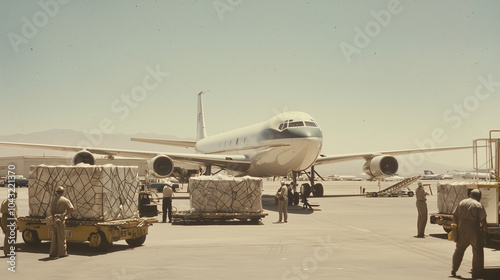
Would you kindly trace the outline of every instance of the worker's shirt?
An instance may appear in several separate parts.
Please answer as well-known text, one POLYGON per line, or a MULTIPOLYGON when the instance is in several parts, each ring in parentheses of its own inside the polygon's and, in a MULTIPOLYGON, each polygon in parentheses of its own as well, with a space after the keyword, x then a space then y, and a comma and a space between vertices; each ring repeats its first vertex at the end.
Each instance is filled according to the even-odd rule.
POLYGON ((163 198, 172 198, 173 194, 173 191, 171 187, 166 185, 165 185, 163 189, 163 198))
MULTIPOLYGON (((10 200, 6 199, 1 203, 0 212, 0 214, 10 214, 9 211, 9 206, 8 208, 9 201, 10 200)), ((15 207, 14 213, 15 215, 13 216, 16 216, 17 212, 17 204, 15 207)))
POLYGON ((457 233, 457 242, 462 243, 471 244, 475 244, 475 246, 482 246, 482 235, 480 229, 480 222, 486 219, 486 213, 484 208, 481 203, 472 198, 468 198, 461 201, 456 209, 453 214, 456 218, 458 222, 457 233))
POLYGON ((418 187, 416 190, 416 197, 417 201, 424 201, 425 203, 426 199, 426 195, 425 191, 423 187, 418 187))
POLYGON ((284 197, 285 201, 286 200, 289 198, 287 197, 288 193, 288 189, 286 185, 285 185, 281 187, 280 191, 280 195, 284 197))
POLYGON ((50 211, 51 215, 59 214, 63 214, 69 209, 74 209, 74 208, 70 200, 64 197, 65 196, 56 195, 53 199, 50 206, 50 211))
POLYGON ((479 223, 486 218, 486 212, 484 208, 481 203, 472 198, 468 198, 461 201, 455 211, 454 214, 459 222, 464 221, 474 221, 479 223))

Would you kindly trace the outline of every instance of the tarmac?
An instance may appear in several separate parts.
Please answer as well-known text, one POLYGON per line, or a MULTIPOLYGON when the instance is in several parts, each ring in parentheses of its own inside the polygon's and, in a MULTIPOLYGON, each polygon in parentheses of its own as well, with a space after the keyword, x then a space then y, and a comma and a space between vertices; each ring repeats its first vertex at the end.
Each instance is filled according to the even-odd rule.
MULTIPOLYGON (((315 211, 302 208, 301 204, 289 207, 288 223, 276 223, 278 215, 273 196, 279 186, 279 182, 264 181, 263 207, 268 216, 262 219, 261 225, 234 223, 207 225, 158 223, 149 228, 149 234, 143 246, 131 248, 123 241, 115 242, 109 251, 102 253, 92 252, 86 243, 69 243, 68 248, 69 257, 50 261, 48 255, 50 243, 44 241, 39 247, 28 247, 18 235, 15 272, 9 271, 9 259, 5 258, 0 279, 110 279, 117 280, 150 279, 318 279, 451 279, 451 259, 456 243, 447 240, 447 236, 440 226, 427 224, 425 238, 415 238, 417 214, 414 197, 386 197, 370 198, 359 195, 361 185, 367 192, 379 190, 375 182, 324 182, 325 197, 308 199, 315 211)), ((499 245, 494 248, 485 248, 485 266, 500 266, 499 245)), ((463 279, 470 279, 472 253, 470 247, 466 252, 458 274, 463 279)), ((28 189, 20 189, 17 201, 20 216, 28 215, 28 189)), ((177 194, 172 204, 179 210, 189 210, 188 194, 184 190, 177 194)), ((433 195, 428 197, 428 213, 437 212, 437 181, 431 181, 433 195)), ((6 189, 0 188, 0 198, 6 198, 6 189)), ((394 183, 384 181, 382 188, 394 183)))

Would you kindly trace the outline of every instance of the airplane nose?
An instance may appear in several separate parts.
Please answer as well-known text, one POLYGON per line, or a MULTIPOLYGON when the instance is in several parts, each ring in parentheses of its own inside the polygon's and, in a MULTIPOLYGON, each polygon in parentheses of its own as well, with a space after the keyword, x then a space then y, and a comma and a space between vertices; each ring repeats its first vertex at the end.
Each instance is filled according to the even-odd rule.
POLYGON ((302 127, 301 128, 297 128, 289 129, 289 130, 295 137, 299 138, 303 138, 316 137, 322 139, 323 136, 321 130, 316 128, 312 128, 302 127))

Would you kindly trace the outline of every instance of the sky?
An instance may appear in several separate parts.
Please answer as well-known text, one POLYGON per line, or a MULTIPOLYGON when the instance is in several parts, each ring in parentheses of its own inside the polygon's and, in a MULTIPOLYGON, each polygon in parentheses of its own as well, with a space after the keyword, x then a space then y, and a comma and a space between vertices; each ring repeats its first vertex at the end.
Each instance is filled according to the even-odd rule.
MULTIPOLYGON (((195 138, 197 93, 203 90, 207 133, 211 135, 265 120, 282 111, 304 111, 313 116, 321 127, 324 135, 323 153, 327 155, 439 146, 471 145, 474 139, 487 137, 490 129, 498 129, 500 94, 500 35, 500 1, 412 1, 408 0, 356 1, 347 0, 273 1, 224 0, 104 1, 72 1, 64 0, 14 1, 0 0, 0 94, 2 101, 0 136, 30 133, 54 129, 71 129, 85 133, 122 134, 155 133, 189 139, 195 138)), ((464 151, 428 156, 437 161, 470 164, 472 156, 464 151)))

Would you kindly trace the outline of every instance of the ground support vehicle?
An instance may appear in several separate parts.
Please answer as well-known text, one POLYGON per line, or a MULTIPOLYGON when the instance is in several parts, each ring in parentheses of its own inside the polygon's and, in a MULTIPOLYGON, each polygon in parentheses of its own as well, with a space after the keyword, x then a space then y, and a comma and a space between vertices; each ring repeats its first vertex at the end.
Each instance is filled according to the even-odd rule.
POLYGON ((414 196, 414 192, 410 190, 408 186, 420 179, 420 176, 416 176, 414 177, 408 178, 397 183, 385 189, 378 192, 367 192, 366 195, 368 197, 382 197, 386 196, 393 197, 407 196, 412 197, 414 196), (405 191, 404 188, 408 188, 405 191))
MULTIPOLYGON (((491 240, 500 242, 500 179, 498 175, 500 174, 500 138, 493 138, 491 134, 500 132, 500 130, 492 130, 489 134, 489 138, 473 140, 473 156, 474 182, 462 185, 463 191, 459 195, 447 196, 443 200, 441 204, 439 200, 440 190, 438 186, 438 210, 441 205, 447 204, 446 210, 430 214, 430 220, 431 224, 435 224, 442 225, 445 231, 450 232, 453 221, 453 212, 456 208, 461 200, 467 198, 471 190, 478 189, 482 192, 482 196, 480 201, 485 209, 487 215, 488 231, 485 233, 486 237, 486 241, 491 240), (491 176, 481 176, 481 174, 487 174, 491 176)), ((452 188, 449 188, 458 194, 459 192, 452 188)))
POLYGON ((177 211, 172 214, 172 218, 174 223, 190 224, 191 223, 215 223, 233 221, 237 221, 255 224, 259 224, 262 218, 268 215, 267 213, 192 213, 189 211, 177 211))
MULTIPOLYGON (((148 231, 148 227, 159 221, 154 218, 130 218, 120 220, 100 221, 66 220, 66 237, 68 242, 83 242, 88 241, 90 247, 99 251, 103 251, 110 248, 113 242, 121 240, 125 240, 130 247, 134 247, 141 246, 145 241, 148 231)), ((27 245, 34 246, 39 244, 43 241, 51 240, 52 231, 47 223, 47 219, 31 217, 22 217, 17 219, 17 228, 22 234, 22 238, 27 245)))

